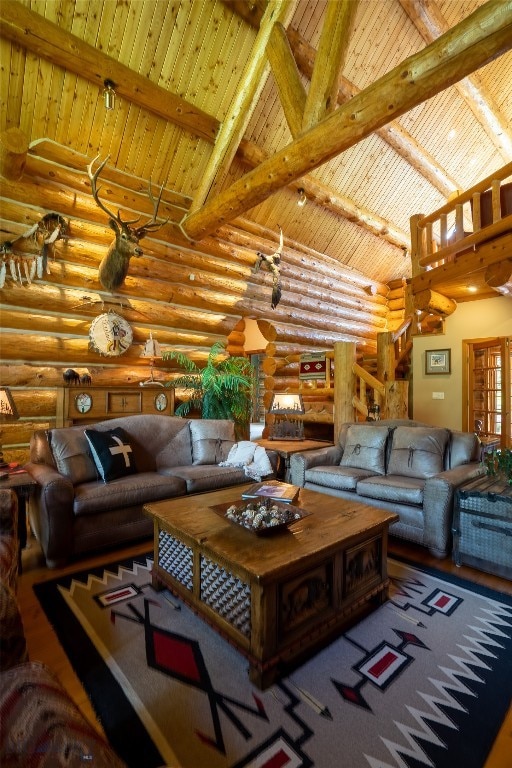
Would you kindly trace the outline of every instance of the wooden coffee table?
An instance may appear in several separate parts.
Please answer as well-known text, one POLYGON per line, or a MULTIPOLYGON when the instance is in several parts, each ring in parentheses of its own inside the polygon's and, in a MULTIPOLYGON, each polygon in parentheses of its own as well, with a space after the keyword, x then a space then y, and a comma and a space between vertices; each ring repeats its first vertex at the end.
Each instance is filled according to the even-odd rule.
POLYGON ((235 646, 249 661, 249 678, 260 688, 266 688, 292 664, 303 660, 386 599, 388 586, 387 569, 387 541, 389 525, 399 516, 361 503, 302 489, 294 505, 312 513, 283 530, 261 537, 221 517, 209 507, 227 502, 240 501, 245 485, 213 492, 146 504, 144 510, 154 521, 154 548, 153 585, 157 588, 166 587, 179 596, 235 646))

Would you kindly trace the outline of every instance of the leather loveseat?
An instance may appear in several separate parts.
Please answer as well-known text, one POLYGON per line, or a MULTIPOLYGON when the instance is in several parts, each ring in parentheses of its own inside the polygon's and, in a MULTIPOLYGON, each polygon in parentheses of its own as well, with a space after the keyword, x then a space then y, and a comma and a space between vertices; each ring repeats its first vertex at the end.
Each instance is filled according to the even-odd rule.
POLYGON ((389 528, 391 534, 425 546, 438 558, 444 557, 450 552, 453 515, 454 492, 457 486, 485 472, 479 460, 480 452, 478 439, 475 434, 448 430, 405 419, 343 424, 336 445, 293 455, 290 461, 291 482, 299 486, 348 499, 358 499, 365 503, 398 513, 400 519, 389 528))
POLYGON ((0 488, 0 762, 2 768, 20 768, 30 766, 45 766, 49 768, 74 768, 88 764, 97 768, 124 768, 125 764, 84 716, 49 668, 40 662, 29 660, 23 626, 16 595, 18 579, 19 546, 17 518, 17 498, 12 490, 0 488))
MULTIPOLYGON (((48 567, 60 567, 71 557, 101 548, 123 544, 152 534, 152 522, 143 512, 143 504, 187 494, 205 492, 250 481, 243 467, 221 466, 235 442, 234 423, 226 420, 193 420, 161 415, 134 415, 88 425, 37 431, 31 437, 30 462, 24 467, 38 483, 30 505, 30 517, 32 529, 42 548, 48 567), (130 466, 130 473, 105 482, 98 476, 98 466, 85 431, 94 433, 95 438, 117 433, 118 448, 112 450, 123 461, 126 453, 130 466)), ((272 470, 277 466, 277 454, 267 451, 272 470)), ((274 471, 263 476, 273 477, 274 471)))

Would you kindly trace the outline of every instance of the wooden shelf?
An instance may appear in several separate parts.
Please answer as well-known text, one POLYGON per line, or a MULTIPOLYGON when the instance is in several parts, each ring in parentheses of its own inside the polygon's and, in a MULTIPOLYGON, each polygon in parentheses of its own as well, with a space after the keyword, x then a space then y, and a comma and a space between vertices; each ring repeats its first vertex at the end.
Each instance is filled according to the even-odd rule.
POLYGON ((87 424, 102 420, 137 414, 174 415, 174 390, 169 388, 132 386, 120 387, 102 387, 90 386, 81 386, 61 387, 57 401, 57 408, 56 427, 71 426, 75 424, 87 424), (80 412, 77 403, 77 397, 85 394, 91 398, 91 406, 87 412, 80 412))

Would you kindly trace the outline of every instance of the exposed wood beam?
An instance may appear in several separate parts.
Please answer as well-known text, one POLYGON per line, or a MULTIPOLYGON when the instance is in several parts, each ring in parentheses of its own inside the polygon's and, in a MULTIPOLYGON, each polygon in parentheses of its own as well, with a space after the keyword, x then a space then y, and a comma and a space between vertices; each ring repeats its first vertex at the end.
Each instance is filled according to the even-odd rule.
MULTIPOLYGON (((98 78, 94 72, 87 78, 87 67, 82 68, 81 51, 82 41, 52 24, 25 6, 21 6, 22 12, 17 21, 23 22, 29 32, 18 41, 20 45, 53 62, 54 44, 45 46, 44 34, 51 36, 57 30, 58 50, 66 51, 55 63, 81 75, 98 85, 98 78), (36 28, 43 39, 29 31, 36 28)), ((193 132, 196 128, 194 116, 198 113, 192 105, 176 97, 177 102, 168 91, 129 70, 130 74, 129 82, 134 86, 129 90, 118 90, 119 94, 124 96, 132 103, 170 122, 181 124, 178 119, 182 115, 190 118, 186 127, 193 132), (176 110, 177 103, 182 106, 176 110)), ((407 235, 370 212, 358 209, 354 203, 324 186, 320 195, 310 187, 305 176, 303 185, 309 197, 339 215, 344 216, 362 227, 400 247, 407 242, 407 235)), ((71 150, 48 140, 40 140, 29 149, 53 162, 62 163, 62 152, 66 151, 64 163, 83 172, 83 155, 75 153, 76 157, 70 156, 71 150)), ((253 143, 242 140, 237 152, 239 160, 253 168, 262 161, 261 150, 253 143)), ((120 72, 118 62, 94 48, 96 65, 105 73, 120 72)), ((200 130, 200 135, 212 144, 221 124, 214 118, 200 113, 207 118, 206 131, 200 130)), ((0 5, 0 34, 9 38, 12 30, 10 21, 4 14, 6 2, 0 5)), ((108 165, 103 174, 107 178, 113 177, 117 171, 108 165)), ((166 189, 166 200, 170 201, 175 195, 166 189)), ((18 34, 20 28, 16 23, 13 30, 18 34)), ((18 2, 8 4, 18 7, 18 2)), ((318 189, 315 181, 313 188, 318 189)))
POLYGON ((236 182, 200 211, 185 219, 184 228, 189 237, 202 237, 212 232, 218 225, 229 221, 266 199, 273 192, 336 156, 386 124, 512 48, 512 0, 490 0, 422 51, 413 55, 385 75, 302 136, 236 182))
POLYGON ((219 123, 212 117, 175 94, 160 87, 116 60, 59 27, 15 0, 0 3, 0 36, 5 38, 67 70, 72 72, 102 88, 105 78, 113 81, 118 95, 187 130, 194 135, 210 141, 214 141, 219 123))
MULTIPOLYGON (((398 122, 392 122, 375 132, 385 141, 419 173, 447 198, 454 192, 460 189, 461 185, 447 173, 445 169, 406 131, 402 128, 398 122)), ((316 52, 293 27, 288 27, 287 34, 294 57, 301 72, 311 80, 316 52)), ((250 25, 257 28, 262 15, 261 10, 256 2, 249 5, 238 0, 234 3, 230 0, 221 0, 225 5, 234 11, 250 25)), ((338 82, 338 103, 342 104, 361 91, 345 77, 341 75, 338 82)))
MULTIPOLYGON (((474 73, 457 83, 455 87, 500 153, 506 163, 512 159, 512 135, 509 125, 502 119, 499 108, 485 88, 478 74, 474 73)), ((400 0, 401 5, 428 45, 448 30, 448 26, 437 4, 432 0, 423 0, 422 4, 414 0, 400 0)))
MULTIPOLYGON (((444 169, 398 122, 394 121, 377 130, 376 133, 420 174, 447 198, 461 186, 444 169)), ((306 77, 311 78, 313 70, 316 53, 315 49, 307 43, 295 29, 288 27, 287 34, 294 57, 300 70, 306 77)), ((338 82, 339 87, 337 101, 342 105, 361 91, 344 76, 340 76, 338 82)))
POLYGON ((306 131, 318 123, 328 114, 332 113, 337 105, 338 83, 339 76, 344 67, 353 21, 358 4, 358 0, 328 0, 317 54, 309 88, 302 123, 302 130, 306 131))
MULTIPOLYGON (((410 248, 410 239, 409 235, 388 221, 369 210, 357 205, 350 199, 320 181, 312 175, 308 174, 288 186, 296 189, 303 188, 308 200, 364 228, 373 234, 402 249, 410 248)), ((252 169, 267 160, 268 156, 263 150, 256 148, 252 145, 248 147, 246 142, 242 142, 239 148, 239 158, 252 169)))
POLYGON ((278 91, 280 100, 292 137, 296 138, 300 133, 302 128, 302 119, 306 102, 306 91, 301 81, 299 71, 284 28, 281 24, 275 24, 266 50, 278 91))
POLYGON ((287 22, 292 14, 295 6, 295 0, 269 0, 266 11, 263 18, 249 59, 246 64, 238 89, 222 124, 216 140, 214 148, 195 194, 191 207, 192 213, 201 207, 215 188, 220 186, 232 162, 265 82, 268 63, 266 49, 274 24, 281 21, 287 22))

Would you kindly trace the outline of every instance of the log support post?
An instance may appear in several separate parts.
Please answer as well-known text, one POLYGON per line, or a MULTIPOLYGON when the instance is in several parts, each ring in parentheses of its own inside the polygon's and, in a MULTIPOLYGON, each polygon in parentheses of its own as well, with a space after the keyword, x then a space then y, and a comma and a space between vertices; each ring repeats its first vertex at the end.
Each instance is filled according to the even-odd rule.
POLYGON ((404 419, 408 418, 408 394, 409 382, 406 380, 385 381, 385 395, 383 408, 381 412, 381 418, 386 419, 404 419))
POLYGON ((336 342, 334 345, 334 440, 336 441, 342 424, 354 420, 354 409, 352 400, 355 392, 353 366, 356 361, 356 344, 352 342, 336 342))
POLYGON ((395 345, 393 333, 389 332, 377 333, 377 369, 376 378, 383 382, 394 381, 396 376, 395 371, 396 362, 395 357, 395 345))

